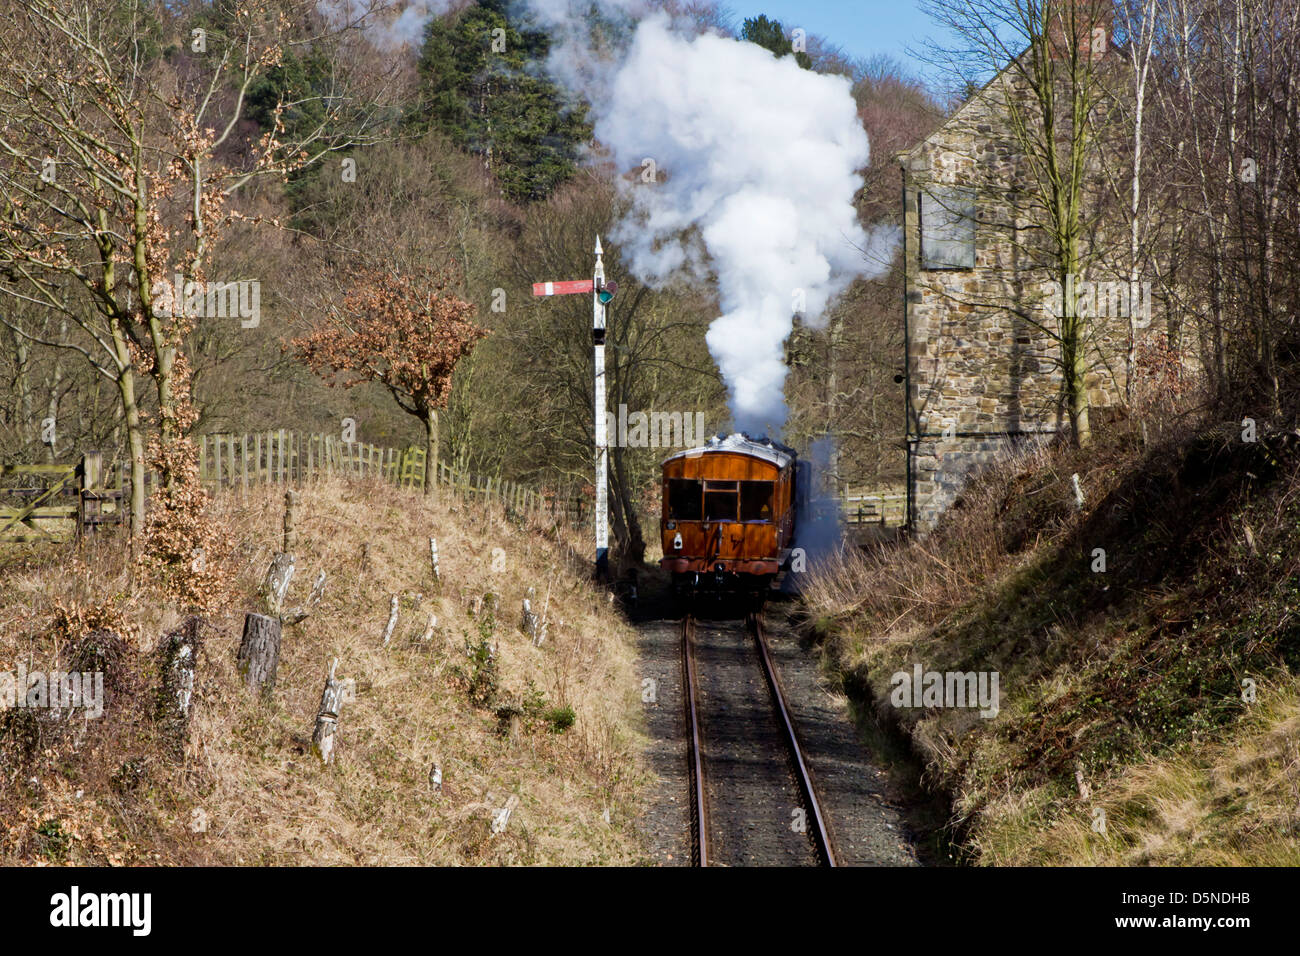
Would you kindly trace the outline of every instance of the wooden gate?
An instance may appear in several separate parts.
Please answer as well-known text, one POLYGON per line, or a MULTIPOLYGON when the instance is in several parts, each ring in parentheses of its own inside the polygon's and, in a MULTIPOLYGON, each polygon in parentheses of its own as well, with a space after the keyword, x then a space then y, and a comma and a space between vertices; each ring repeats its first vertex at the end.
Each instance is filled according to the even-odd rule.
POLYGON ((29 465, 0 465, 0 543, 65 541, 75 536, 80 508, 76 497, 80 487, 77 464, 29 465))
POLYGON ((126 483, 119 478, 111 487, 106 479, 101 452, 85 452, 79 462, 71 464, 30 465, 26 464, 0 464, 0 544, 31 542, 65 542, 84 532, 95 532, 102 524, 114 525, 126 522, 125 510, 122 505, 126 483))

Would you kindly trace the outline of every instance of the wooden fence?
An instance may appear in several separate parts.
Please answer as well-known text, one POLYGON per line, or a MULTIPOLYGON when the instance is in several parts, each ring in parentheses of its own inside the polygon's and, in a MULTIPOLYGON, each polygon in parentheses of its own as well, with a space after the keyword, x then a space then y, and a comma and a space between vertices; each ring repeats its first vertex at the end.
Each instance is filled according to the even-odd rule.
POLYGON ((844 523, 850 525, 876 524, 892 527, 902 526, 906 519, 906 493, 867 488, 846 488, 841 495, 840 508, 844 523))
MULTIPOLYGON (((200 481, 209 492, 269 483, 300 484, 336 476, 380 479, 404 488, 424 489, 428 470, 424 448, 397 449, 342 441, 334 437, 280 431, 250 435, 208 435, 196 437, 200 481)), ((105 464, 99 452, 86 452, 76 464, 0 465, 0 544, 26 542, 62 542, 105 525, 120 525, 129 520, 130 479, 128 463, 119 459, 105 464)), ((563 492, 543 492, 511 481, 477 476, 441 461, 433 471, 438 484, 468 500, 497 501, 518 515, 543 515, 578 526, 589 513, 580 495, 563 492)), ((146 497, 157 479, 155 473, 145 475, 146 497)))
MULTIPOLYGON (((403 488, 423 489, 429 476, 424 448, 397 449, 340 440, 332 435, 304 434, 282 430, 248 435, 208 435, 196 437, 200 480, 210 492, 267 483, 298 484, 336 476, 380 479, 403 488)), ((122 460, 104 463, 98 452, 87 452, 76 464, 0 465, 0 543, 67 540, 77 534, 126 521, 130 487, 129 470, 122 460)), ((498 501, 518 514, 543 514, 579 527, 591 514, 581 495, 570 492, 544 492, 495 477, 477 476, 440 461, 433 470, 437 484, 469 500, 498 501)), ((840 512, 845 525, 901 526, 905 520, 906 494, 890 489, 848 488, 840 495, 840 512)), ((156 476, 146 475, 147 494, 156 476)))
POLYGON ((281 430, 249 435, 206 435, 196 437, 200 479, 206 488, 213 491, 220 487, 245 487, 259 483, 299 483, 335 476, 374 477, 405 487, 424 488, 427 455, 424 449, 411 447, 401 450, 356 442, 344 442, 334 436, 303 434, 281 430))
MULTIPOLYGON (((377 478, 402 487, 423 489, 429 477, 426 449, 415 447, 400 449, 343 441, 332 435, 299 434, 284 430, 250 435, 209 435, 197 437, 200 480, 209 491, 266 482, 296 484, 336 476, 377 478)), ((524 485, 494 477, 479 476, 438 461, 433 476, 437 483, 469 499, 495 500, 521 514, 544 513, 578 523, 585 512, 580 497, 570 494, 540 492, 524 485)))

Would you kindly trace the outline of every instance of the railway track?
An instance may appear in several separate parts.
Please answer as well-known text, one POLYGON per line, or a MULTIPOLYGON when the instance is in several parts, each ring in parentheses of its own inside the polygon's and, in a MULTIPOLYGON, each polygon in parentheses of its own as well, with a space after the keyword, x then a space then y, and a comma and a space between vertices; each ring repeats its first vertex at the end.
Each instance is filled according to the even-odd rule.
POLYGON ((835 854, 808 765, 767 646, 760 613, 750 613, 743 621, 702 619, 691 613, 684 617, 681 629, 690 776, 693 853, 695 865, 836 865, 835 854))

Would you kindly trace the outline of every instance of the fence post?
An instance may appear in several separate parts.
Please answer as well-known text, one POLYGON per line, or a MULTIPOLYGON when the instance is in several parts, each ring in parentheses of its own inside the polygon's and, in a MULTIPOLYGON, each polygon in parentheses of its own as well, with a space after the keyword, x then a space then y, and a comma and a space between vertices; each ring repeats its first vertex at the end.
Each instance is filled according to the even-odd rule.
POLYGON ((102 509, 98 499, 95 495, 102 485, 102 453, 98 451, 88 451, 83 454, 80 468, 81 482, 78 506, 77 535, 82 536, 87 528, 87 519, 90 514, 98 515, 102 509))

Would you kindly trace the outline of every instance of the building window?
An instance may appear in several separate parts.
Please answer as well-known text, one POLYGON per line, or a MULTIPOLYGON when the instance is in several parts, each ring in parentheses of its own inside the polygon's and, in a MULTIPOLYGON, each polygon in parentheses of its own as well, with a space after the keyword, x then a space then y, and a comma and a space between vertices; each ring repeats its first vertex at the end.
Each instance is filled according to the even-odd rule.
POLYGON ((919 193, 919 212, 921 268, 929 270, 948 269, 973 269, 975 265, 976 207, 976 194, 974 188, 942 185, 932 185, 919 193))

